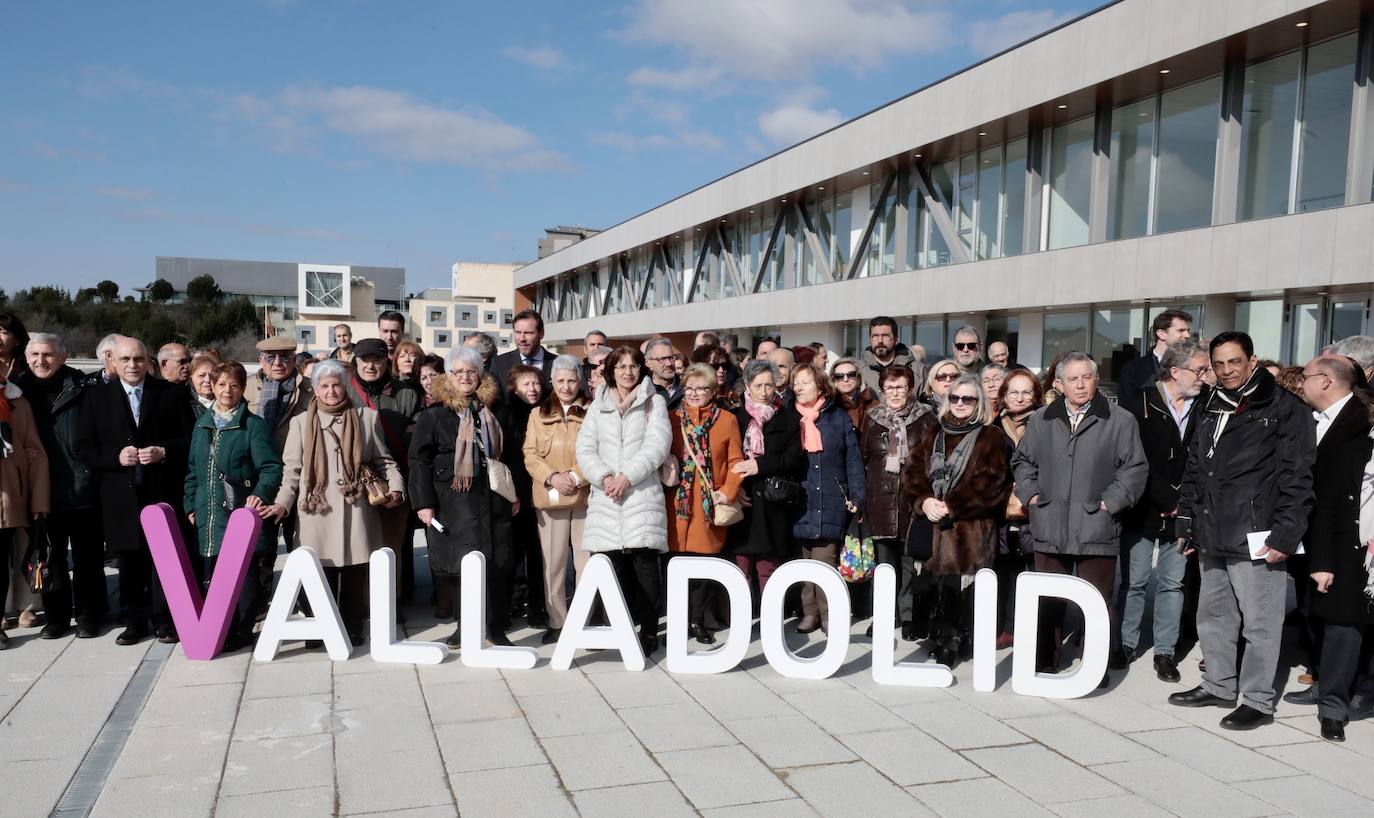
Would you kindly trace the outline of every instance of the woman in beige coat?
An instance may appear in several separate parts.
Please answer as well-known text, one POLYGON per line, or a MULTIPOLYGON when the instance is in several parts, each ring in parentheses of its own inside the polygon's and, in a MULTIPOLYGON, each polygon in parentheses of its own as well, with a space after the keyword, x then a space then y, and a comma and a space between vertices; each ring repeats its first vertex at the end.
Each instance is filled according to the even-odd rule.
POLYGON ((264 516, 279 519, 299 504, 298 542, 316 550, 339 605, 344 623, 355 645, 360 644, 368 602, 368 561, 372 552, 384 545, 380 507, 394 508, 403 501, 404 480, 384 440, 376 411, 353 404, 346 389, 347 367, 333 359, 317 363, 312 374, 314 397, 306 412, 291 419, 283 457, 285 474, 273 505, 264 510, 264 516), (369 501, 363 465, 384 484, 387 495, 384 506, 373 506, 369 501))
POLYGON ((589 402, 581 393, 581 363, 575 356, 562 355, 555 360, 551 367, 552 393, 529 417, 523 450, 525 464, 532 481, 532 496, 543 557, 546 603, 549 625, 542 641, 547 644, 557 641, 567 615, 565 580, 568 561, 571 552, 576 578, 580 576, 591 554, 580 549, 587 510, 588 485, 576 463, 576 442, 589 402))
MULTIPOLYGON (((18 543, 17 532, 28 527, 31 521, 49 512, 50 492, 48 460, 38 434, 32 409, 18 387, 11 383, 0 372, 0 566, 18 565, 19 559, 12 559, 11 551, 18 543)), ((8 648, 8 637, 0 629, 0 649, 8 648)), ((6 584, 0 584, 0 593, 4 593, 6 584)))

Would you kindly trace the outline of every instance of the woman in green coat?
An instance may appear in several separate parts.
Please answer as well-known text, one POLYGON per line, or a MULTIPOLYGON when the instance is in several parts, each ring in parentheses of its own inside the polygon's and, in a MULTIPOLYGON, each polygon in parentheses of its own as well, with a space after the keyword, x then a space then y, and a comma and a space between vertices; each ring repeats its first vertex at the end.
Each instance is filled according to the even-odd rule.
MULTIPOLYGON (((208 410, 199 418, 193 430, 185 484, 184 507, 190 522, 196 527, 196 545, 191 560, 204 591, 209 584, 231 512, 237 507, 260 508, 271 504, 280 486, 283 474, 283 463, 273 444, 272 432, 265 421, 250 412, 243 396, 247 376, 244 367, 235 361, 218 364, 211 374, 215 398, 208 410)), ((260 585, 250 577, 245 581, 224 650, 233 650, 250 643, 260 585)), ((254 548, 260 554, 274 549, 273 528, 265 525, 254 548)))

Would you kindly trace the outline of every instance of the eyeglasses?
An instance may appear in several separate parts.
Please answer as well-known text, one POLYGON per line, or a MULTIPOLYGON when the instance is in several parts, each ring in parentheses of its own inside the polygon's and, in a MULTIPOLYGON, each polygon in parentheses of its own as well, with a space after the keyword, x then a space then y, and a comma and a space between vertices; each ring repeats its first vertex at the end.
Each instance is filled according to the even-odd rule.
POLYGON ((262 357, 265 362, 272 363, 285 363, 294 360, 294 353, 263 353, 262 357))
POLYGON ((622 364, 615 366, 613 371, 618 372, 635 372, 639 370, 639 365, 631 363, 632 364, 622 364))
POLYGON ((652 357, 647 360, 655 363, 663 363, 674 360, 676 356, 670 355, 665 356, 652 357))
POLYGON ((1211 371, 1211 366, 1201 366, 1203 367, 1195 368, 1177 367, 1179 370, 1192 373, 1199 378, 1203 378, 1207 373, 1211 371))
POLYGON ((459 370, 454 370, 451 374, 456 378, 474 378, 478 377, 478 373, 474 370, 470 369, 461 369, 459 370))
POLYGON ((1303 373, 1300 379, 1304 384, 1308 378, 1315 377, 1325 377, 1329 379, 1331 378, 1327 373, 1321 372, 1316 372, 1314 373, 1303 373))
POLYGON ((846 371, 844 372, 833 372, 833 380, 840 381, 855 380, 861 377, 857 371, 846 371))
POLYGON ((714 391, 712 387, 700 386, 688 386, 683 389, 684 393, 693 393, 691 394, 708 393, 714 391))
POLYGON ((980 346, 980 342, 955 342, 953 345, 956 350, 963 351, 977 350, 980 346))
POLYGON ((180 358, 168 359, 165 363, 173 363, 184 366, 190 364, 192 359, 188 357, 186 358, 180 358))
POLYGON ((883 386, 882 388, 884 392, 904 392, 909 391, 908 385, 904 382, 897 382, 895 383, 889 383, 883 386))
POLYGON ((975 405, 978 401, 977 395, 948 395, 948 402, 952 405, 975 405))
POLYGON ((934 381, 945 382, 951 382, 955 380, 959 377, 959 373, 955 372, 948 372, 944 373, 941 373, 934 376, 934 381))
POLYGON ((720 362, 711 365, 717 370, 726 369, 730 366, 728 362, 720 362))

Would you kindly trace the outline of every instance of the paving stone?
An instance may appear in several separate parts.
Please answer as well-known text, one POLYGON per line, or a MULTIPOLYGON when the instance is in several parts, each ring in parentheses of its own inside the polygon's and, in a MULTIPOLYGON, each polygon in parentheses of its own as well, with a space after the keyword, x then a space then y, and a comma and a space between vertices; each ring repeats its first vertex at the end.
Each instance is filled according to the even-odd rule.
POLYGON ((642 672, 597 673, 587 677, 613 708, 619 709, 690 702, 691 698, 667 671, 656 668, 650 668, 642 672))
POLYGON ((576 812, 562 788, 552 767, 545 762, 537 765, 467 772, 451 776, 451 783, 460 813, 465 817, 478 818, 511 818, 576 816, 576 812))
POLYGON ((451 775, 463 772, 533 765, 548 761, 523 717, 509 719, 449 724, 436 726, 435 733, 442 753, 445 766, 451 775))
POLYGON ((1055 701, 1037 697, 1025 696, 1015 693, 1009 681, 990 693, 973 690, 971 663, 960 663, 956 671, 957 683, 944 689, 950 696, 994 718, 1003 720, 1044 715, 1051 715, 1062 712, 1055 701), (958 677, 958 674, 967 674, 967 678, 958 677))
POLYGON ((1243 791, 1220 782, 1170 758, 1157 758, 1097 766, 1096 772, 1168 811, 1184 818, 1231 818, 1274 814, 1274 808, 1248 795, 1243 791))
POLYGON ((1170 713, 1125 695, 1104 695, 1055 702, 1058 707, 1089 719, 1117 733, 1123 733, 1185 726, 1189 723, 1176 718, 1170 713))
MULTIPOLYGON (((1343 749, 1359 753, 1374 759, 1374 721, 1362 720, 1346 724, 1346 742, 1342 744, 1343 749)), ((1314 738, 1320 738, 1320 725, 1314 711, 1312 715, 1282 718, 1282 722, 1314 738)))
POLYGON ((615 714, 596 690, 588 692, 519 697, 518 700, 532 729, 542 738, 602 732, 620 727, 620 723, 615 714))
MULTIPOLYGON (((63 676, 116 676, 128 679, 132 676, 154 642, 149 640, 134 646, 120 646, 116 644, 113 636, 99 638, 62 640, 56 643, 41 639, 26 646, 25 655, 30 652, 27 648, 37 648, 45 645, 65 645, 58 655, 52 658, 49 665, 40 669, 44 677, 63 676)), ((40 655, 35 653, 34 660, 40 659, 40 655)), ((7 655, 7 664, 12 660, 7 655)))
POLYGON ((695 807, 702 810, 713 808, 773 801, 793 798, 796 794, 790 789, 748 749, 740 745, 655 753, 658 761, 695 807))
POLYGON ((218 772, 212 774, 190 775, 178 773, 126 778, 111 778, 101 792, 91 814, 95 818, 123 818, 134 814, 143 818, 187 818, 191 816, 208 816, 213 811, 218 772))
POLYGON ((568 791, 664 780, 666 776, 629 730, 622 728, 610 732, 550 738, 543 740, 543 745, 568 791))
POLYGON ((502 679, 494 680, 424 685, 424 694, 430 717, 434 724, 514 718, 522 715, 523 711, 509 691, 507 683, 502 679))
POLYGON ((596 690, 581 671, 575 668, 564 671, 557 671, 545 666, 523 671, 502 671, 502 675, 509 685, 511 692, 518 697, 578 693, 592 693, 596 690))
POLYGON ((407 752, 381 753, 338 758, 337 766, 339 815, 432 806, 444 806, 451 812, 453 808, 453 798, 448 789, 438 751, 432 748, 407 752))
POLYGON ((857 690, 847 687, 832 685, 823 690, 784 694, 782 698, 826 731, 835 735, 858 732, 869 732, 903 726, 904 722, 901 718, 857 690))
POLYGON ((952 749, 964 749, 1024 743, 1029 738, 967 704, 952 698, 947 701, 898 706, 889 709, 952 749))
POLYGON ((412 665, 392 665, 387 672, 334 675, 333 698, 335 710, 388 709, 399 707, 417 707, 423 704, 419 682, 412 665))
POLYGON ((220 656, 211 661, 197 661, 186 659, 178 646, 173 650, 157 680, 159 686, 211 685, 232 683, 241 685, 245 681, 252 654, 244 652, 220 656))
POLYGON ((686 677, 678 679, 684 690, 716 718, 723 721, 744 718, 797 715, 798 711, 786 702, 780 696, 746 673, 732 673, 718 676, 686 677))
POLYGON ((138 718, 138 727, 154 727, 184 724, 197 724, 209 726, 222 726, 227 730, 233 726, 243 689, 239 683, 214 685, 177 687, 156 685, 138 718))
POLYGON ((1153 757, 1157 754, 1129 738, 1123 737, 1083 717, 1061 711, 1057 715, 1039 716, 1009 720, 1007 724, 1080 764, 1088 765, 1153 757))
POLYGON ((421 707, 398 708, 390 710, 378 709, 337 711, 334 717, 335 752, 339 757, 435 748, 433 727, 426 711, 421 707))
POLYGON ((808 804, 800 799, 793 799, 738 806, 732 806, 703 810, 701 814, 709 818, 797 818, 818 815, 808 804))
POLYGON ((799 766, 853 761, 857 757, 813 722, 802 715, 749 719, 741 719, 724 722, 725 726, 743 743, 749 747, 767 764, 775 769, 799 766))
POLYGON ((244 687, 243 699, 255 699, 330 693, 333 685, 332 670, 328 662, 291 662, 276 661, 269 663, 252 663, 249 667, 247 681, 244 687))
MULTIPOLYGON (((500 669, 466 667, 461 663, 457 653, 451 652, 440 665, 419 665, 415 669, 423 685, 460 682, 504 680, 500 669)), ((453 629, 450 625, 442 635, 446 637, 453 629)))
POLYGON ((1295 771, 1301 770, 1336 784, 1369 799, 1374 799, 1374 777, 1371 773, 1370 760, 1365 756, 1329 742, 1311 744, 1263 748, 1260 752, 1290 767, 1295 771))
POLYGON ((1035 744, 985 748, 965 751, 964 756, 1003 781, 1019 790, 1038 803, 1044 804, 1122 794, 1122 790, 1110 782, 1045 747, 1035 744))
POLYGON ((1024 816, 1048 816, 1052 814, 1003 782, 994 778, 975 779, 931 784, 910 787, 906 790, 936 813, 943 816, 969 816, 973 818, 1020 818, 1024 816))
POLYGON ((44 677, 32 684, 28 691, 0 722, 0 745, 7 759, 23 760, 80 759, 94 740, 128 681, 111 676, 95 677, 44 677))
POLYGON ((330 696, 315 694, 303 696, 249 700, 241 703, 234 731, 235 740, 279 738, 330 732, 332 723, 330 696))
POLYGON ((1343 787, 1310 775, 1300 775, 1291 777, 1249 781, 1244 786, 1246 792, 1294 815, 1319 817, 1367 815, 1374 811, 1374 807, 1369 798, 1360 796, 1343 787))
POLYGON ((578 811, 585 818, 616 818, 627 815, 650 814, 656 816, 693 816, 697 814, 674 785, 668 782, 653 783, 577 791, 574 796, 578 811))
POLYGON ((3 798, 4 804, 0 812, 16 816, 37 816, 50 814, 61 798, 81 761, 79 757, 64 759, 28 760, 7 760, 5 764, 6 772, 5 776, 10 785, 5 787, 3 798))
POLYGON ((625 709, 617 711, 620 717, 652 753, 735 744, 737 740, 700 706, 690 700, 683 703, 625 709))
POLYGON ((1231 731, 1220 727, 1220 720, 1228 713, 1224 709, 1210 707, 1198 708, 1186 708, 1163 704, 1157 708, 1183 721, 1213 733, 1244 747, 1257 748, 1318 741, 1316 737, 1305 733, 1280 720, 1255 729, 1244 731, 1231 731))
POLYGON ((1156 750, 1203 774, 1221 781, 1232 782, 1279 777, 1294 774, 1292 769, 1252 750, 1233 743, 1223 737, 1197 727, 1184 727, 1170 730, 1149 731, 1133 734, 1131 738, 1156 750))
POLYGON ((900 786, 974 778, 987 775, 983 770, 947 748, 917 728, 908 726, 893 730, 843 735, 839 739, 860 757, 900 786))
POLYGON ((228 727, 208 727, 192 724, 185 724, 163 727, 134 727, 111 773, 111 778, 125 778, 169 774, 183 774, 189 777, 212 773, 217 778, 222 768, 230 736, 228 727))
POLYGON ((787 784, 794 789, 815 809, 824 815, 888 815, 915 816, 934 815, 908 793, 893 784, 863 761, 844 764, 814 766, 787 771, 784 776, 787 784))
POLYGON ((333 738, 328 733, 288 738, 231 742, 224 769, 220 792, 221 797, 319 787, 329 787, 331 810, 335 778, 333 738))
POLYGON ((251 794, 227 796, 222 790, 215 808, 215 818, 259 818, 265 815, 286 815, 292 818, 331 818, 334 814, 334 792, 332 781, 330 785, 278 791, 255 792, 251 794))
POLYGON ((1067 802, 1051 805, 1052 810, 1064 818, 1097 818, 1107 815, 1117 818, 1168 818, 1172 814, 1137 795, 1131 794, 1081 801, 1067 802))
POLYGON ((919 687, 877 684, 870 672, 853 674, 843 677, 842 681, 885 707, 890 707, 927 702, 946 702, 952 695, 947 688, 919 687))

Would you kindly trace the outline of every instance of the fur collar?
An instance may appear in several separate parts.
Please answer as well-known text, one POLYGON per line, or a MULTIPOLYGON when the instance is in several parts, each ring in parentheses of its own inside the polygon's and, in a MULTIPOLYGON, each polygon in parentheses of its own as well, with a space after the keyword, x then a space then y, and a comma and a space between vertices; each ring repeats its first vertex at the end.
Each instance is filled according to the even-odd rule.
MULTIPOLYGON (((459 393, 451 377, 447 374, 435 377, 431 384, 431 390, 437 403, 458 413, 468 408, 471 398, 459 393)), ((489 408, 494 405, 499 395, 499 390, 493 377, 489 374, 484 373, 475 394, 482 406, 489 408)))
MULTIPOLYGON (((560 399, 555 394, 551 394, 539 406, 537 412, 541 421, 547 423, 561 421, 563 417, 560 399)), ((580 418, 585 416, 590 402, 587 398, 579 394, 570 406, 568 413, 570 417, 580 418)))

